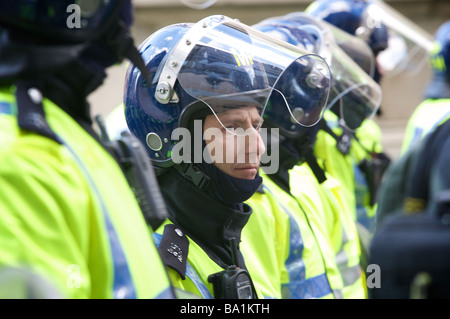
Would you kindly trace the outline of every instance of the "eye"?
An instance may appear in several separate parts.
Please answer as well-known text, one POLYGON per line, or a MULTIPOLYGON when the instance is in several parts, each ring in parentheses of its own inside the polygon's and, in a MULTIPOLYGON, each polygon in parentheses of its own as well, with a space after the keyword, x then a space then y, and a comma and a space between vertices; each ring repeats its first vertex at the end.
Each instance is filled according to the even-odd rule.
POLYGON ((259 122, 256 122, 252 124, 253 128, 257 131, 259 131, 261 128, 261 124, 263 123, 259 122))
POLYGON ((229 131, 233 131, 239 126, 235 123, 230 122, 226 123, 223 123, 223 127, 227 130, 229 131))

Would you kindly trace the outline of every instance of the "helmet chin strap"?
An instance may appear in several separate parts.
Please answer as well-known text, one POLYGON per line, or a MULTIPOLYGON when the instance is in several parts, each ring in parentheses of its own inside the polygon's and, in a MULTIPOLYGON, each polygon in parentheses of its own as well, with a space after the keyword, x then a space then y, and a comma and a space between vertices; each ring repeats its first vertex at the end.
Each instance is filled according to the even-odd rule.
POLYGON ((296 148, 300 153, 304 160, 309 166, 316 178, 319 184, 321 184, 327 180, 327 178, 324 169, 321 168, 314 153, 314 146, 310 144, 310 136, 306 135, 302 138, 298 139, 294 142, 296 148))
POLYGON ((134 64, 140 71, 144 79, 147 81, 147 82, 149 86, 152 82, 151 76, 146 67, 143 59, 139 52, 134 45, 129 45, 124 55, 124 56, 134 64))
POLYGON ((151 77, 145 65, 145 63, 137 48, 135 47, 133 39, 131 35, 128 27, 123 21, 119 21, 116 27, 111 30, 106 36, 106 37, 102 39, 105 43, 107 45, 114 50, 119 61, 126 57, 130 61, 139 69, 146 81, 150 84, 151 82, 151 77))

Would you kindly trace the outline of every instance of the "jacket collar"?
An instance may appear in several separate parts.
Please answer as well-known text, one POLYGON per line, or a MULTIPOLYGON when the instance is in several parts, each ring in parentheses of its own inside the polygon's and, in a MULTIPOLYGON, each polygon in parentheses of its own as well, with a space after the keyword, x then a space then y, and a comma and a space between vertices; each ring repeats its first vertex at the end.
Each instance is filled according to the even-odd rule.
MULTIPOLYGON (((232 250, 230 246, 230 239, 235 238, 236 245, 236 249, 239 249, 239 244, 243 227, 245 226, 252 212, 251 207, 244 203, 238 205, 233 208, 226 206, 195 186, 182 176, 173 167, 158 177, 161 190, 167 205, 170 220, 179 227, 207 253, 211 259, 224 268, 233 264, 232 259, 232 250)), ((236 254, 237 266, 245 269, 243 258, 241 253, 236 254)))

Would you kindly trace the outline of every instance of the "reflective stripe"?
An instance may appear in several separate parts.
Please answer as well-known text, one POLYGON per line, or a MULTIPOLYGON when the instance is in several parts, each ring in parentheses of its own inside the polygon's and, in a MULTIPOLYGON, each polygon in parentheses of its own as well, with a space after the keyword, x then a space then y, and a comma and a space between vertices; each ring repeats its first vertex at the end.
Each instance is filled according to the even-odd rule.
POLYGON ((186 276, 191 279, 204 299, 213 299, 213 298, 210 292, 206 286, 201 280, 198 275, 189 263, 187 263, 186 272, 186 276))
POLYGON ((436 121, 434 125, 433 125, 429 131, 433 131, 434 129, 445 121, 449 118, 450 118, 450 111, 448 111, 448 112, 436 121))
MULTIPOLYGON (((185 275, 193 282, 200 293, 204 299, 213 299, 213 298, 209 290, 199 277, 191 265, 187 261, 186 266, 186 271, 185 275)), ((157 248, 158 248, 162 237, 162 235, 157 233, 153 233, 153 239, 157 248)))
MULTIPOLYGON (((320 275, 306 279, 300 280, 302 281, 296 280, 292 281, 288 284, 283 284, 282 288, 283 290, 283 296, 289 295, 291 299, 302 298, 304 299, 309 298, 319 298, 331 293, 331 291, 328 280, 326 274, 320 274, 320 275)), ((342 300, 342 292, 338 291, 340 292, 336 292, 337 295, 337 299, 340 294, 342 300)))
POLYGON ((5 114, 9 115, 13 114, 13 108, 11 104, 6 102, 0 102, 0 114, 5 114))
POLYGON ((355 188, 356 210, 357 214, 356 218, 357 222, 364 226, 367 229, 372 231, 375 230, 375 213, 371 217, 369 210, 369 206, 368 202, 367 197, 370 196, 368 188, 367 182, 361 170, 357 164, 354 164, 353 167, 354 174, 355 188))
POLYGON ((289 283, 282 285, 282 294, 283 298, 291 299, 310 298, 320 298, 332 293, 332 291, 327 277, 325 273, 306 279, 306 267, 303 258, 303 251, 304 245, 299 226, 291 214, 271 191, 267 186, 263 185, 264 190, 268 191, 276 199, 278 203, 289 217, 290 231, 290 244, 289 255, 285 263, 289 276, 289 283))
POLYGON ((347 234, 344 228, 342 226, 342 242, 340 251, 336 254, 336 263, 341 273, 343 268, 344 270, 347 266, 348 261, 349 259, 344 249, 345 244, 349 242, 347 234))
POLYGON ((337 299, 343 299, 344 297, 343 298, 343 293, 341 289, 333 289, 333 294, 336 300, 337 299))
POLYGON ((301 235, 300 230, 294 219, 290 216, 288 212, 285 210, 289 216, 290 226, 290 246, 289 255, 286 261, 286 267, 290 275, 291 279, 304 280, 306 270, 304 261, 302 257, 304 246, 303 240, 301 235))
POLYGON ((359 264, 351 267, 348 266, 348 261, 349 259, 344 249, 345 244, 349 242, 347 234, 342 227, 342 244, 341 249, 336 255, 336 261, 337 265, 342 277, 344 286, 345 287, 353 285, 361 276, 361 268, 359 264))
POLYGON ((136 292, 128 266, 128 264, 117 234, 111 221, 108 211, 101 195, 87 169, 81 160, 68 144, 66 143, 58 136, 58 138, 63 145, 68 149, 84 173, 89 183, 97 197, 100 203, 102 210, 105 222, 113 260, 113 269, 114 273, 113 286, 113 297, 117 299, 132 299, 136 298, 136 292))
MULTIPOLYGON (((342 226, 342 241, 341 248, 336 255, 336 263, 341 274, 346 271, 346 268, 348 268, 348 264, 349 258, 346 253, 344 249, 345 243, 346 245, 349 241, 347 234, 344 228, 342 226)), ((344 282, 344 286, 346 286, 345 284, 344 282)))
POLYGON ((438 119, 429 127, 415 127, 414 130, 413 136, 409 144, 410 145, 412 145, 423 138, 425 135, 432 131, 444 121, 448 118, 450 118, 450 111, 443 115, 438 119))
POLYGON ((410 145, 412 145, 416 143, 421 139, 424 134, 425 129, 422 127, 415 127, 414 130, 413 135, 410 142, 410 145))
POLYGON ((173 291, 171 287, 169 287, 166 289, 154 298, 155 299, 174 299, 174 296, 173 291))
POLYGON ((354 284, 355 282, 361 278, 361 268, 359 264, 357 264, 357 265, 343 269, 342 270, 341 272, 344 285, 344 287, 350 286, 354 284))
POLYGON ((409 149, 416 143, 450 117, 449 103, 450 99, 446 98, 447 99, 427 99, 418 105, 407 124, 401 150, 401 154, 405 153, 409 149))

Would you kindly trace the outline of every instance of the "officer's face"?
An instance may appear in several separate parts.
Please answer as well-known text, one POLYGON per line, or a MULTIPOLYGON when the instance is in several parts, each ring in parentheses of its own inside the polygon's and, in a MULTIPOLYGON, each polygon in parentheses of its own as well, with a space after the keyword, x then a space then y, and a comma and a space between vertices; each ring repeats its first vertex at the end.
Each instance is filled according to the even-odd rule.
POLYGON ((216 115, 220 119, 220 123, 215 115, 209 115, 205 118, 204 127, 204 136, 208 152, 215 166, 225 173, 236 178, 247 179, 254 179, 258 171, 260 162, 261 156, 265 151, 264 143, 257 129, 262 121, 256 107, 251 106, 229 110, 216 115), (219 132, 222 134, 216 134, 213 132, 219 132))

